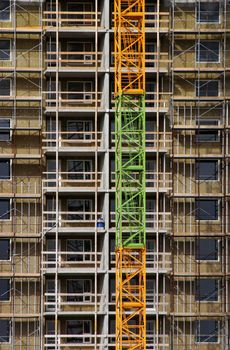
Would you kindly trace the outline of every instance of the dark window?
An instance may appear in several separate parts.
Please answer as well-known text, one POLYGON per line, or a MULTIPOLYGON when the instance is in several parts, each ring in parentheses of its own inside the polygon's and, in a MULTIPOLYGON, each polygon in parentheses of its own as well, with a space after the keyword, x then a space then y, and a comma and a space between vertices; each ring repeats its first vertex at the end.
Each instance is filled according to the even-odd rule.
POLYGON ((217 2, 199 2, 197 5, 197 22, 205 23, 209 23, 213 22, 214 23, 218 23, 219 21, 219 3, 217 2))
POLYGON ((196 49, 196 58, 197 62, 218 62, 219 60, 219 53, 220 45, 218 41, 201 41, 197 44, 196 49))
POLYGON ((9 220, 10 218, 10 199, 0 199, 0 220, 9 220))
POLYGON ((91 252, 92 250, 92 241, 88 239, 76 239, 74 240, 67 240, 67 252, 71 253, 72 252, 74 253, 72 254, 68 254, 67 259, 69 261, 89 261, 91 256, 92 255, 85 254, 83 253, 91 252))
POLYGON ((214 320, 199 320, 201 321, 196 321, 196 342, 201 343, 216 343, 218 342, 219 322, 214 320))
POLYGON ((218 120, 198 120, 196 124, 199 126, 207 126, 210 128, 206 130, 203 128, 199 128, 196 132, 196 141, 199 142, 218 142, 220 138, 220 134, 219 130, 216 129, 215 126, 218 126, 218 120), (213 129, 209 127, 213 125, 213 129))
POLYGON ((0 21, 9 21, 10 19, 10 0, 1 0, 0 3, 0 21))
POLYGON ((0 160, 0 180, 3 179, 9 179, 10 177, 10 161, 8 160, 0 160))
MULTIPOLYGON (((55 336, 54 338, 55 332, 55 321, 53 320, 47 320, 46 323, 46 331, 47 335, 54 336, 52 337, 47 337, 47 343, 50 344, 54 344, 55 342, 55 336)), ((47 350, 54 350, 55 348, 55 346, 53 345, 49 347, 46 347, 47 350)))
POLYGON ((91 332, 91 322, 88 320, 83 320, 79 321, 75 320, 70 320, 72 321, 67 321, 67 334, 70 335, 82 335, 85 337, 71 337, 67 338, 67 342, 70 343, 88 343, 90 342, 90 338, 86 337, 87 333, 89 335, 91 332))
POLYGON ((218 200, 205 200, 201 199, 203 200, 196 200, 196 219, 199 220, 218 220, 218 200))
MULTIPOLYGON (((53 310, 55 310, 55 280, 51 279, 47 279, 46 284, 46 291, 47 295, 46 296, 46 300, 47 304, 46 305, 46 309, 50 311, 53 310)), ((54 264, 53 266, 49 266, 52 264, 48 264, 48 267, 54 267, 54 264)), ((55 255, 54 253, 54 257, 55 259, 55 255)), ((58 285, 57 288, 59 285, 58 283, 58 285)), ((59 293, 59 290, 58 291, 59 293)))
POLYGON ((10 60, 10 40, 0 40, 0 60, 10 60))
POLYGON ((68 82, 68 99, 73 100, 80 100, 80 102, 84 102, 84 101, 92 99, 92 95, 91 93, 93 89, 92 84, 92 82, 86 81, 71 81, 73 82, 68 82))
POLYGON ((8 279, 0 279, 0 301, 8 301, 10 298, 10 280, 8 279))
POLYGON ((146 27, 153 27, 155 26, 154 15, 155 11, 156 13, 156 5, 150 1, 145 4, 146 20, 146 27))
POLYGON ((8 119, 0 119, 0 141, 9 141, 11 137, 10 132, 10 120, 8 119))
POLYGON ((196 242, 196 260, 213 261, 219 260, 218 259, 218 241, 214 239, 198 239, 196 242))
POLYGON ((218 161, 216 160, 212 160, 208 161, 204 160, 198 160, 200 161, 196 161, 196 180, 218 180, 218 161))
POLYGON ((196 289, 195 300, 198 301, 218 301, 218 280, 214 279, 200 279, 196 281, 196 289))
POLYGON ((0 239, 0 260, 10 260, 10 240, 8 239, 0 239))
POLYGON ((85 301, 83 302, 91 301, 91 297, 90 293, 92 292, 91 287, 91 281, 89 280, 68 280, 67 283, 67 293, 71 295, 68 295, 67 297, 67 301, 70 302, 77 302, 77 301, 81 302, 85 301))
POLYGON ((0 96, 10 96, 11 84, 11 80, 9 79, 2 79, 0 82, 0 96))
POLYGON ((67 138, 70 139, 87 139, 87 140, 92 138, 92 132, 91 134, 92 128, 92 122, 90 121, 68 121, 67 124, 67 132, 68 130, 67 138))
POLYGON ((10 321, 6 319, 1 319, 0 322, 0 343, 9 343, 10 341, 10 321))
POLYGON ((67 164, 68 168, 68 178, 71 179, 76 179, 89 180, 91 179, 92 163, 90 160, 68 160, 67 164))
POLYGON ((72 200, 68 200, 67 204, 69 213, 70 212, 74 212, 73 214, 69 214, 68 216, 69 220, 89 220, 91 216, 84 213, 91 212, 92 210, 92 202, 91 200, 81 199, 70 199, 72 200))
POLYGON ((200 81, 196 81, 196 96, 199 97, 207 97, 218 96, 219 92, 219 83, 217 80, 213 81, 207 80, 198 80, 200 81))

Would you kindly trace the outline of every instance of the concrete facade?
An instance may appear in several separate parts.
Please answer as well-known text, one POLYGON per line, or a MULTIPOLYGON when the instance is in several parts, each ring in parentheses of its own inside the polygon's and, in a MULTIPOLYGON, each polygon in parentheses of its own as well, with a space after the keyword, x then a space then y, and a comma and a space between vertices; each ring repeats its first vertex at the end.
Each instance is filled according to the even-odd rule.
MULTIPOLYGON (((103 0, 74 1, 70 0, 32 1, 2 0, 0 4, 0 261, 0 350, 68 350, 73 349, 115 350, 115 161, 114 116, 113 1, 103 0), (97 227, 101 217, 105 227, 97 227)), ((230 88, 229 83, 229 5, 227 1, 146 1, 146 109, 147 273, 147 350, 154 350, 227 350, 229 346, 229 129, 228 105, 230 88)))

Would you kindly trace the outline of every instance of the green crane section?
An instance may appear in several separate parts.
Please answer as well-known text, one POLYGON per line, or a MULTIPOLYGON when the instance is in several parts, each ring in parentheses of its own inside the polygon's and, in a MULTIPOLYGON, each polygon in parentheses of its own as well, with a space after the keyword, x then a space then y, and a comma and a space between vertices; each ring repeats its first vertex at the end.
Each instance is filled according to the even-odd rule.
POLYGON ((146 203, 145 184, 146 180, 145 167, 146 162, 145 157, 145 98, 144 94, 140 95, 133 95, 123 94, 116 98, 116 144, 116 229, 116 247, 129 247, 138 248, 145 247, 146 241, 146 203))

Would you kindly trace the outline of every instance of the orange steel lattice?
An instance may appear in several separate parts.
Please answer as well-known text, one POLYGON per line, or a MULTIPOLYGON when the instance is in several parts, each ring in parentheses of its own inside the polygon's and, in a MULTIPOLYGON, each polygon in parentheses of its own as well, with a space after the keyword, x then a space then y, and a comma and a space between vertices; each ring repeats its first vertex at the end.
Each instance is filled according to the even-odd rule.
POLYGON ((143 94, 145 91, 145 0, 115 0, 114 14, 115 36, 115 96, 123 93, 128 94, 143 94))
POLYGON ((145 196, 145 107, 144 99, 145 95, 145 0, 115 0, 114 14, 115 36, 115 87, 116 109, 116 350, 146 350, 146 271, 145 196), (136 193, 126 181, 138 176, 136 193), (127 134, 132 141, 129 148, 125 147, 127 142, 127 134), (132 216, 139 219, 126 222, 132 216), (127 183, 127 188, 120 187, 127 183), (134 148, 130 147, 135 144, 134 148))
POLYGON ((146 266, 146 252, 145 248, 141 249, 127 248, 121 248, 116 250, 116 349, 122 350, 124 349, 133 350, 135 349, 142 350, 146 349, 146 284, 145 280, 146 272, 145 270, 146 266))

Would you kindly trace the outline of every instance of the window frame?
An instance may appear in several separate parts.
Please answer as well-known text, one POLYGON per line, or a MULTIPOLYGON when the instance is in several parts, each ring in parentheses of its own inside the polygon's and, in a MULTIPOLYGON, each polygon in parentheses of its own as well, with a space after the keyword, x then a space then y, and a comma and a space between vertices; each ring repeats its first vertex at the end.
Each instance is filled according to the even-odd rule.
POLYGON ((77 120, 76 119, 74 120, 68 119, 66 125, 67 132, 68 132, 67 136, 67 140, 72 140, 70 139, 79 140, 92 140, 93 136, 93 124, 91 119, 87 120, 81 120, 83 119, 77 120), (75 138, 69 137, 69 134, 71 134, 71 129, 70 131, 69 126, 71 122, 80 123, 84 126, 82 133, 83 134, 83 138, 75 138), (86 123, 89 123, 90 130, 89 131, 85 130, 86 123))
POLYGON ((0 165, 2 161, 3 163, 4 161, 9 163, 9 177, 5 178, 2 178, 0 173, 0 181, 7 181, 12 180, 12 159, 8 159, 0 158, 0 165))
POLYGON ((12 260, 11 255, 11 250, 12 252, 11 245, 11 240, 7 238, 0 238, 0 241, 4 240, 7 241, 5 240, 9 241, 9 259, 3 259, 5 260, 1 259, 1 254, 0 257, 0 262, 4 262, 2 261, 6 262, 6 261, 10 262, 12 260))
MULTIPOLYGON (((93 42, 88 42, 82 41, 84 42, 78 41, 68 40, 66 44, 67 52, 68 52, 68 58, 69 60, 69 56, 74 55, 70 53, 72 51, 69 51, 69 45, 72 44, 82 44, 84 48, 83 52, 77 51, 75 51, 80 53, 76 54, 75 55, 80 56, 82 56, 81 60, 84 62, 77 62, 73 63, 73 67, 75 65, 79 65, 83 66, 88 64, 89 65, 93 65, 92 59, 93 61, 93 56, 92 52, 94 52, 93 47, 93 42), (86 45, 88 44, 91 46, 90 49, 91 54, 87 54, 86 45), (91 56, 90 59, 91 62, 89 64, 87 61, 86 56, 91 56)), ((77 61, 79 61, 79 59, 74 59, 77 61)), ((71 65, 70 63, 69 65, 71 65)))
POLYGON ((91 218, 92 218, 93 212, 93 201, 90 197, 89 199, 83 198, 74 198, 70 199, 67 199, 67 210, 69 217, 77 216, 81 217, 78 219, 74 218, 73 221, 82 221, 87 220, 91 218), (69 203, 73 202, 74 201, 82 201, 83 203, 84 208, 81 214, 80 210, 79 212, 80 213, 79 215, 77 211, 73 211, 74 214, 71 214, 71 209, 70 211, 69 203), (86 211, 86 201, 88 201, 89 205, 89 211, 86 211))
MULTIPOLYGON (((221 42, 217 40, 201 40, 198 42, 196 42, 196 47, 195 45, 196 51, 196 63, 215 63, 220 63, 221 59, 221 42), (201 57, 199 56, 201 52, 201 48, 200 50, 199 45, 204 47, 206 46, 202 43, 212 43, 210 42, 214 43, 218 43, 218 60, 201 60, 201 57)), ((207 51, 209 50, 211 49, 207 49, 207 51)))
MULTIPOLYGON (((215 143, 219 143, 220 141, 220 130, 218 129, 216 130, 215 128, 211 129, 207 129, 203 128, 199 129, 202 133, 202 131, 208 133, 208 132, 217 131, 217 138, 216 140, 206 141, 208 140, 203 140, 198 138, 201 134, 197 133, 198 129, 196 129, 196 133, 195 135, 197 144, 198 143, 204 143, 202 142, 208 143, 206 142, 215 143)), ((201 119, 196 121, 196 125, 199 127, 200 126, 210 125, 211 126, 216 126, 218 127, 220 123, 220 120, 216 119, 201 119), (210 124, 202 124, 202 122, 210 122, 210 124), (215 124, 213 123, 216 122, 215 124)))
POLYGON ((220 302, 220 279, 214 278, 209 278, 205 277, 207 278, 203 278, 197 279, 195 281, 195 302, 200 303, 216 303, 220 302), (217 293, 216 291, 217 299, 215 300, 201 299, 197 299, 197 296, 201 295, 197 293, 198 282, 202 280, 214 280, 216 282, 217 288, 217 293))
MULTIPOLYGON (((221 18, 220 9, 220 5, 218 8, 218 14, 219 12, 218 20, 214 21, 208 21, 202 20, 200 19, 200 15, 201 11, 200 10, 199 4, 198 2, 196 7, 195 5, 196 10, 195 8, 196 14, 196 23, 201 25, 204 24, 213 24, 211 23, 216 24, 220 24, 220 16, 221 18)), ((219 5, 218 1, 215 2, 219 5)))
MULTIPOLYGON (((10 0, 9 1, 9 7, 8 5, 9 11, 9 18, 7 19, 1 19, 0 17, 0 22, 11 22, 12 18, 11 11, 12 13, 11 9, 11 5, 10 0)), ((6 10, 0 10, 0 15, 2 11, 3 12, 6 10)))
POLYGON ((82 104, 88 103, 88 100, 92 105, 92 101, 89 100, 91 100, 93 99, 93 92, 94 94, 93 87, 93 81, 89 80, 84 81, 80 80, 68 80, 67 83, 68 100, 76 100, 76 102, 78 102, 82 104), (82 84, 82 91, 75 91, 71 92, 69 88, 69 84, 70 84, 73 83, 82 84), (71 98, 69 97, 71 93, 74 95, 74 93, 78 93, 83 95, 83 98, 71 98), (88 91, 86 91, 86 84, 90 84, 90 90, 88 91), (91 98, 89 99, 86 98, 87 95, 91 98))
POLYGON ((0 62, 11 62, 12 60, 12 40, 10 39, 0 38, 0 42, 3 41, 8 41, 10 43, 9 46, 9 59, 1 59, 0 57, 0 62))
MULTIPOLYGON (((90 292, 86 292, 85 289, 82 294, 82 300, 68 300, 68 298, 69 296, 67 295, 67 299, 66 297, 67 302, 72 303, 78 303, 76 302, 85 303, 92 303, 92 298, 93 292, 93 283, 92 279, 86 278, 81 278, 83 279, 77 278, 71 278, 66 280, 66 290, 67 294, 68 294, 68 283, 72 282, 73 281, 83 281, 83 283, 84 284, 85 281, 88 281, 90 285, 90 292), (91 293, 92 295, 88 296, 89 295, 85 295, 85 293, 91 293)), ((81 296, 70 296, 71 299, 72 298, 81 298, 81 296)), ((84 289, 84 285, 83 285, 83 289, 84 289)))
POLYGON ((71 158, 73 159, 67 159, 66 167, 67 175, 67 180, 81 180, 85 181, 86 180, 92 180, 93 176, 93 163, 92 159, 75 159, 71 158), (73 174, 71 175, 71 171, 69 171, 70 163, 73 162, 82 162, 83 164, 83 172, 79 172, 79 174, 75 172, 72 172, 73 174), (90 171, 89 171, 87 175, 85 170, 87 161, 89 164, 90 171))
MULTIPOLYGON (((2 78, 4 79, 0 79, 0 84, 2 80, 3 81, 7 81, 7 79, 10 83, 10 94, 8 95, 1 95, 0 93, 0 97, 4 98, 11 97, 12 97, 12 79, 10 78, 2 78)), ((6 119, 11 119, 9 118, 3 118, 6 119)))
POLYGON ((92 328, 93 330, 92 324, 92 320, 88 319, 74 319, 70 320, 66 320, 66 333, 67 335, 71 335, 73 337, 68 337, 67 339, 67 343, 75 343, 79 344, 81 343, 86 344, 90 344, 91 342, 91 337, 87 337, 88 336, 92 335, 92 328), (68 322, 82 322, 83 324, 83 333, 81 334, 74 334, 68 333, 68 322), (89 322, 90 327, 90 331, 89 333, 85 333, 84 328, 84 322, 89 322), (77 336, 82 336, 82 339, 81 337, 77 338, 79 337, 75 338, 80 340, 75 342, 71 341, 71 338, 73 338, 77 336), (84 340, 88 338, 89 340, 90 341, 86 341, 84 340))
POLYGON ((0 199, 0 203, 2 199, 3 200, 9 200, 9 208, 10 206, 9 215, 9 219, 2 219, 0 216, 0 222, 8 222, 12 220, 12 199, 10 198, 3 197, 1 198, 0 199))
POLYGON ((201 198, 197 200, 196 198, 195 203, 195 219, 196 221, 209 222, 215 221, 215 222, 219 221, 221 216, 220 209, 220 199, 216 198, 211 199, 209 198, 202 198, 204 197, 201 198), (217 219, 201 219, 197 217, 197 213, 199 209, 197 206, 197 205, 200 200, 200 202, 202 201, 206 201, 208 202, 213 201, 217 202, 217 208, 218 212, 217 219))
POLYGON ((2 318, 0 321, 8 321, 9 323, 9 340, 6 342, 1 341, 1 336, 0 339, 0 344, 7 345, 5 344, 10 344, 11 342, 11 335, 12 337, 11 330, 11 324, 12 324, 10 319, 8 318, 2 318))
MULTIPOLYGON (((196 321, 195 334, 195 344, 219 344, 220 342, 220 336, 219 332, 220 328, 220 322, 219 320, 205 319, 204 320, 200 320, 196 321), (217 341, 213 342, 212 340, 212 342, 204 341, 197 341, 198 337, 202 337, 202 334, 199 334, 198 336, 198 326, 201 321, 212 321, 216 322, 218 326, 217 341)), ((213 336, 215 336, 214 334, 213 336)))
MULTIPOLYGON (((200 238, 195 241, 195 248, 196 250, 194 251, 197 251, 197 244, 198 244, 197 240, 201 241, 201 240, 203 241, 212 240, 216 242, 217 250, 217 259, 200 259, 200 255, 199 257, 199 259, 197 259, 196 253, 195 256, 195 261, 202 263, 215 263, 220 262, 220 241, 219 239, 207 238, 209 239, 201 238, 200 238)), ((200 250, 199 249, 199 254, 200 254, 200 250)))
POLYGON ((220 80, 216 79, 206 80, 208 79, 196 79, 195 82, 195 97, 204 98, 219 97, 221 92, 220 90, 221 84, 220 85, 220 80), (217 90, 217 95, 213 95, 209 96, 210 95, 203 95, 205 96, 200 95, 200 91, 201 87, 197 84, 200 82, 207 82, 204 85, 204 86, 211 82, 217 82, 218 87, 217 90), (199 95, 198 93, 199 91, 199 95))
MULTIPOLYGON (((82 241, 83 245, 83 251, 78 253, 81 253, 88 253, 82 255, 82 260, 81 259, 77 260, 77 255, 75 255, 76 259, 76 260, 71 260, 71 254, 69 254, 67 256, 67 262, 70 261, 72 261, 76 263, 91 263, 92 261, 91 262, 93 255, 92 256, 93 250, 93 243, 92 239, 88 238, 71 238, 66 240, 66 250, 68 253, 72 252, 70 250, 69 252, 68 243, 70 243, 72 241, 82 241), (88 240, 90 247, 90 251, 85 251, 85 242, 87 242, 88 240), (87 255, 89 255, 90 259, 87 259, 87 255)), ((73 255, 73 257, 75 252, 76 254, 76 251, 72 251, 73 255)), ((81 256, 80 254, 79 254, 79 259, 81 256)))
POLYGON ((207 159, 199 159, 195 160, 195 180, 198 181, 204 181, 213 182, 220 181, 220 164, 219 160, 207 159), (211 162, 212 162, 216 164, 216 168, 217 178, 214 179, 210 178, 198 178, 197 168, 200 163, 204 163, 211 162))
POLYGON ((5 120, 9 121, 9 128, 4 128, 0 126, 0 136, 1 134, 1 133, 3 130, 7 130, 8 131, 9 129, 9 139, 7 140, 1 140, 1 136, 0 137, 0 142, 8 142, 12 140, 12 136, 11 121, 13 121, 9 118, 1 118, 0 120, 5 120))
POLYGON ((12 282, 10 278, 4 278, 0 278, 0 283, 1 285, 1 281, 4 279, 4 280, 8 280, 9 282, 9 288, 8 292, 5 293, 9 295, 9 298, 6 300, 1 300, 0 298, 0 303, 7 303, 11 302, 11 284, 12 282))

